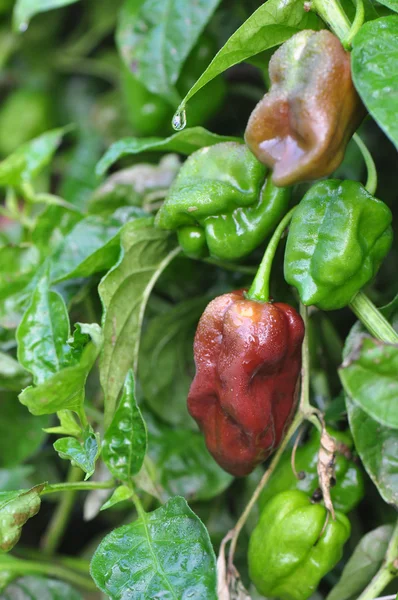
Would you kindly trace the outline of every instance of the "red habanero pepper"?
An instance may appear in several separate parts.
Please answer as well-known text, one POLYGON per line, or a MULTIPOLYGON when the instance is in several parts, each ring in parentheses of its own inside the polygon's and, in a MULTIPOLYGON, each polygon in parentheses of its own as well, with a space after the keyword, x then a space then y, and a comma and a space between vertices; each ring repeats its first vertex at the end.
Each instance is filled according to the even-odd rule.
POLYGON ((188 409, 204 434, 208 449, 220 466, 235 476, 243 476, 248 474, 278 447, 293 417, 297 401, 298 381, 301 365, 301 347, 304 335, 304 324, 298 313, 287 304, 254 301, 245 298, 243 289, 216 298, 208 305, 199 322, 194 343, 196 374, 188 394, 188 409))

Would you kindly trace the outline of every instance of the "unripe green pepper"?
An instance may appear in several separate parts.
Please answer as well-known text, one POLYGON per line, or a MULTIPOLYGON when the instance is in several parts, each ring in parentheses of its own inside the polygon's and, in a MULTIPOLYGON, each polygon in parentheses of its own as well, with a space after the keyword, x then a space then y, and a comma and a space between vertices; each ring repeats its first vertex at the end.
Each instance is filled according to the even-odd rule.
POLYGON ((348 305, 357 292, 374 277, 383 259, 389 251, 393 236, 391 226, 392 215, 387 205, 373 197, 360 183, 352 181, 326 180, 317 183, 307 192, 294 212, 289 231, 285 253, 284 272, 286 281, 297 288, 303 305, 314 305, 323 310, 334 310, 348 305))
MULTIPOLYGON (((291 451, 285 452, 267 485, 263 490, 258 501, 261 511, 271 498, 283 491, 296 489, 304 492, 311 497, 318 487, 317 463, 320 444, 320 435, 317 429, 313 429, 310 439, 307 443, 297 449, 294 462, 296 471, 302 477, 298 480, 292 471, 291 456, 291 451)), ((338 441, 338 450, 336 454, 335 471, 336 484, 331 488, 331 496, 334 508, 342 512, 346 513, 352 510, 364 496, 364 485, 362 472, 359 466, 355 464, 349 455, 353 447, 353 442, 349 432, 340 432, 328 427, 328 433, 338 441)))
POLYGON ((309 497, 303 492, 295 490, 283 492, 275 496, 265 507, 261 514, 260 519, 250 538, 248 555, 249 575, 257 589, 262 595, 283 600, 306 600, 315 592, 321 579, 341 560, 343 546, 350 534, 350 524, 346 516, 337 511, 335 520, 329 518, 326 525, 327 511, 322 505, 312 504, 309 497))
POLYGON ((187 254, 196 257, 203 256, 208 250, 213 257, 224 260, 236 260, 248 254, 258 246, 273 229, 287 210, 290 194, 288 189, 275 187, 267 175, 267 170, 251 153, 245 145, 234 142, 224 142, 195 151, 183 165, 176 179, 170 188, 167 197, 156 218, 156 225, 163 229, 177 230, 180 245, 187 254))

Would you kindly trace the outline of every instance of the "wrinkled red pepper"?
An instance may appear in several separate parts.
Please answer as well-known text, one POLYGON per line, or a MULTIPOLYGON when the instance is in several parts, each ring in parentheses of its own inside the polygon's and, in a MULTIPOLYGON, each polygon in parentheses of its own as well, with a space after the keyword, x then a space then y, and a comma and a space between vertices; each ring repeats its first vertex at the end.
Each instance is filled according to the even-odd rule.
POLYGON ((297 400, 298 381, 301 365, 301 347, 304 335, 304 324, 298 313, 289 305, 282 303, 263 303, 246 299, 242 289, 216 298, 208 305, 199 322, 194 343, 196 374, 188 394, 188 409, 204 434, 208 449, 220 466, 233 475, 243 476, 249 473, 278 447, 293 416, 297 400))

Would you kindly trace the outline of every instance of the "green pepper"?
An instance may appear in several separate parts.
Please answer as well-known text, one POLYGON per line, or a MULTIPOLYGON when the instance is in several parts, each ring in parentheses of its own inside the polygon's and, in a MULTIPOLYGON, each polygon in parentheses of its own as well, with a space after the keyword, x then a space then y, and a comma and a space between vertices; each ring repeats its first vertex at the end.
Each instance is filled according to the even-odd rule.
POLYGON ((374 277, 383 259, 389 251, 392 241, 391 212, 387 205, 373 197, 360 183, 352 181, 326 180, 317 183, 310 188, 294 212, 287 240, 284 265, 285 280, 297 288, 303 305, 314 305, 323 310, 334 310, 348 305, 357 292, 374 277))
MULTIPOLYGON (((166 134, 172 130, 171 123, 175 108, 160 96, 151 92, 125 67, 122 71, 122 88, 128 111, 128 118, 136 135, 145 136, 166 134)), ((184 64, 179 78, 176 85, 177 90, 181 96, 185 95, 208 65, 217 50, 214 40, 206 34, 201 37, 184 64)), ((187 116, 190 126, 202 124, 217 112, 221 105, 225 96, 226 88, 224 80, 220 77, 211 81, 204 90, 198 93, 189 104, 187 111, 187 116)))
MULTIPOLYGON (((259 504, 261 510, 272 497, 283 491, 296 489, 304 492, 311 497, 318 487, 317 463, 320 444, 320 435, 317 429, 313 429, 308 443, 298 448, 295 455, 295 468, 301 479, 297 479, 292 470, 290 451, 285 452, 270 480, 260 495, 259 504)), ((350 458, 350 453, 353 447, 353 442, 349 432, 340 432, 328 427, 328 433, 337 440, 338 444, 335 467, 336 484, 331 488, 331 496, 335 509, 345 513, 351 511, 360 501, 364 495, 364 483, 361 468, 350 458)))
POLYGON ((327 512, 324 506, 311 503, 310 498, 303 492, 295 490, 283 492, 275 496, 265 507, 261 514, 260 519, 250 538, 248 555, 249 575, 257 589, 262 595, 283 600, 306 600, 317 589, 320 579, 331 570, 341 558, 343 546, 350 534, 350 524, 346 516, 337 511, 335 520, 327 519, 327 512))
POLYGON ((196 257, 206 254, 207 248, 212 256, 219 259, 233 260, 238 259, 248 254, 258 246, 274 228, 287 209, 290 195, 288 189, 278 188, 273 185, 265 167, 251 153, 245 145, 234 142, 225 142, 198 150, 187 159, 169 190, 167 197, 156 218, 156 225, 163 229, 177 230, 180 245, 187 254, 196 257))

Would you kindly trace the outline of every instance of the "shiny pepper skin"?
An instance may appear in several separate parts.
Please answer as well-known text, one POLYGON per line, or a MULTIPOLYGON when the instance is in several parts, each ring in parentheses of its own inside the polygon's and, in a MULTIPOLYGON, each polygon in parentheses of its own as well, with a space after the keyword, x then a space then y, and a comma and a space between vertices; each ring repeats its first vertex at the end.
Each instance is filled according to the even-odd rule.
POLYGON ((235 476, 243 476, 248 474, 278 447, 293 416, 297 398, 297 386, 301 365, 301 346, 304 335, 303 320, 291 306, 281 303, 262 303, 245 299, 243 289, 217 297, 208 305, 199 322, 194 343, 196 374, 188 394, 188 409, 204 434, 208 449, 220 466, 235 476))
MULTIPOLYGON (((317 463, 320 444, 320 433, 314 428, 307 443, 297 449, 294 461, 296 472, 302 475, 298 480, 292 470, 291 457, 291 449, 284 453, 269 481, 263 490, 258 501, 261 511, 268 501, 277 494, 283 491, 296 489, 304 492, 311 497, 319 486, 317 468, 317 463)), ((327 430, 330 435, 335 438, 338 444, 338 450, 336 454, 335 471, 336 484, 331 488, 331 496, 334 508, 344 513, 351 511, 360 501, 364 495, 364 486, 363 473, 359 465, 355 463, 350 455, 353 446, 353 442, 349 432, 341 432, 328 427, 327 430)))
POLYGON ((316 590, 320 581, 337 563, 341 559, 343 546, 350 534, 350 523, 345 515, 336 511, 336 520, 329 519, 326 526, 327 511, 323 506, 311 503, 310 498, 303 492, 296 490, 280 493, 267 503, 250 538, 248 555, 249 575, 258 590, 262 595, 283 600, 307 600, 316 590))
POLYGON ((305 30, 293 36, 274 53, 269 64, 270 90, 256 106, 250 117, 245 134, 246 143, 259 160, 273 169, 273 182, 278 186, 288 186, 299 182, 321 178, 333 172, 342 162, 347 144, 365 115, 365 110, 352 83, 349 52, 345 51, 338 38, 326 30, 319 31, 305 30))

